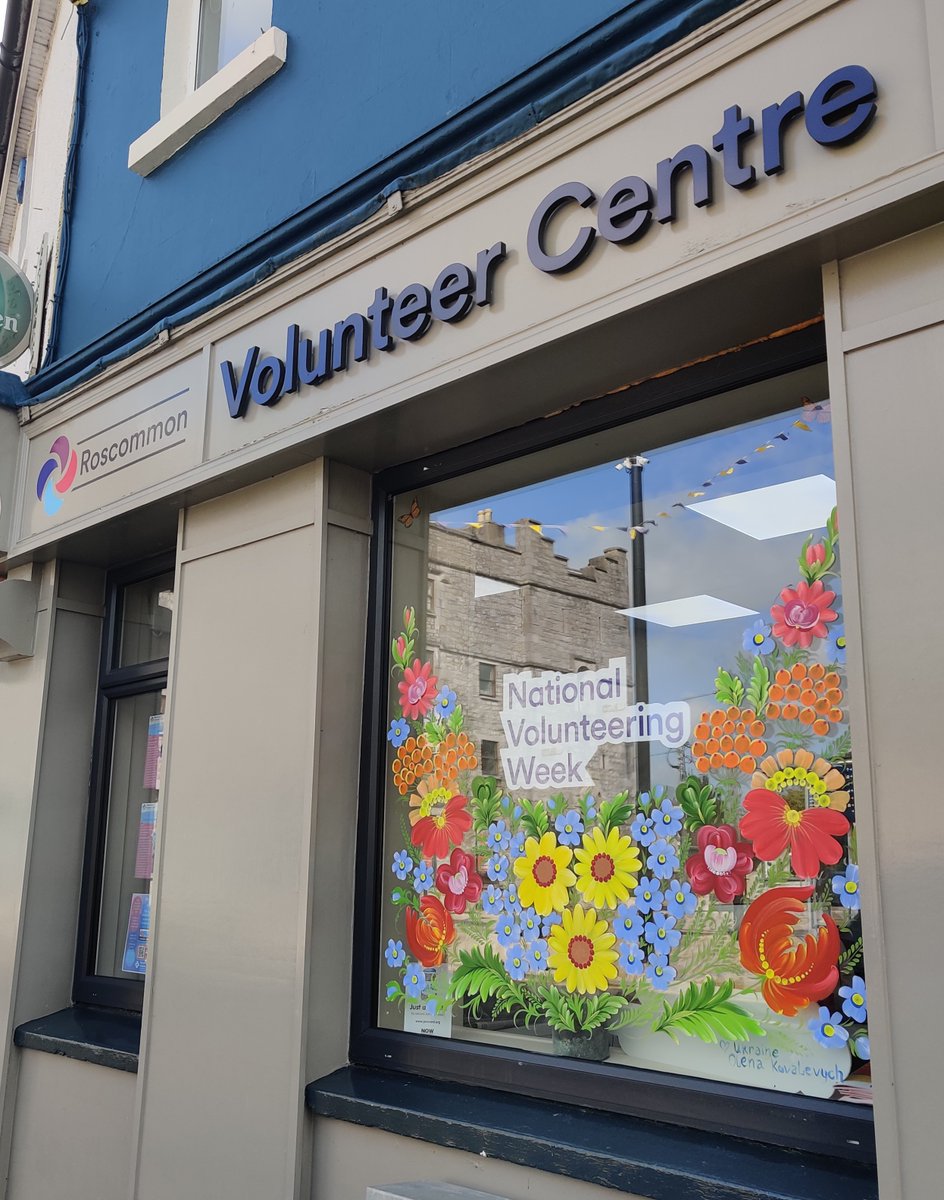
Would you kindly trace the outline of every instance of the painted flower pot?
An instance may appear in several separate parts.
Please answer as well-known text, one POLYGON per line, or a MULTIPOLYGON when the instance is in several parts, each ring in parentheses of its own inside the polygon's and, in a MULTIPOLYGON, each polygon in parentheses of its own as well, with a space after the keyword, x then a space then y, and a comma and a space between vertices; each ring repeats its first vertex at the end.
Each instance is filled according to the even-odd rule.
POLYGON ((610 1054, 611 1036, 607 1028, 598 1028, 592 1031, 579 1030, 573 1031, 552 1029, 552 1046, 555 1054, 562 1057, 567 1057, 591 1061, 605 1061, 610 1054))

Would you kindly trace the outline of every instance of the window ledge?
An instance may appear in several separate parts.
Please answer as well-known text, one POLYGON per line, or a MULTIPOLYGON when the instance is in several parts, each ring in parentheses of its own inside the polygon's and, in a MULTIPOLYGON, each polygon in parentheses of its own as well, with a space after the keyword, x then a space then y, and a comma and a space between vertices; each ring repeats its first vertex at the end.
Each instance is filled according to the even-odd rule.
POLYGON ((316 1114, 494 1158, 658 1200, 675 1200, 683 1194, 691 1200, 863 1200, 877 1200, 878 1192, 874 1170, 863 1165, 625 1117, 453 1083, 443 1083, 365 1067, 346 1067, 307 1086, 306 1103, 316 1114))
POLYGON ((169 159, 193 138, 273 75, 285 64, 287 52, 287 36, 283 30, 271 27, 229 63, 162 117, 130 145, 128 164, 130 169, 143 176, 147 176, 169 159))
POLYGON ((14 1044, 19 1047, 57 1054, 98 1065, 137 1073, 141 1025, 141 1015, 135 1012, 80 1006, 74 1006, 18 1026, 14 1033, 14 1044))

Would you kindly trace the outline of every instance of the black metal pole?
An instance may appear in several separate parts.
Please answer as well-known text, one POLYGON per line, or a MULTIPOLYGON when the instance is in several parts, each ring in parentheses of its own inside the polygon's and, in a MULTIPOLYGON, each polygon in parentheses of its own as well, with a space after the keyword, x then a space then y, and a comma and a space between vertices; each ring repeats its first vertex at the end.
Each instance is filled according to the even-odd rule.
MULTIPOLYGON (((636 607, 646 604, 645 553, 645 536, 637 530, 644 527, 643 486, 643 472, 645 461, 637 457, 629 459, 630 491, 630 528, 637 531, 631 535, 631 563, 632 605, 636 607)), ((644 620, 632 618, 631 640, 633 664, 634 701, 649 702, 647 624, 644 620)), ((644 792, 649 790, 651 781, 650 747, 648 742, 641 741, 636 744, 636 760, 637 790, 644 792)))

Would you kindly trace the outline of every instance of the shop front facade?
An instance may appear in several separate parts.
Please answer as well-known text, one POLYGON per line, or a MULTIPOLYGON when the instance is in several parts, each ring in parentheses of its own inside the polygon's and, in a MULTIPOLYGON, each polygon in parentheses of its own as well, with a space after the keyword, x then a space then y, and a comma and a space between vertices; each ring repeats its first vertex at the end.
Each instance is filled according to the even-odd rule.
POLYGON ((944 325, 944 22, 933 4, 788 0, 733 9, 517 136, 415 188, 394 189, 374 215, 25 412, 1 516, 8 550, 0 597, 5 965, 2 1140, 9 1198, 331 1197, 449 1195, 446 1184, 504 1197, 843 1197, 920 1200, 936 1194, 936 929, 942 825, 932 768, 941 659, 934 599, 944 325))

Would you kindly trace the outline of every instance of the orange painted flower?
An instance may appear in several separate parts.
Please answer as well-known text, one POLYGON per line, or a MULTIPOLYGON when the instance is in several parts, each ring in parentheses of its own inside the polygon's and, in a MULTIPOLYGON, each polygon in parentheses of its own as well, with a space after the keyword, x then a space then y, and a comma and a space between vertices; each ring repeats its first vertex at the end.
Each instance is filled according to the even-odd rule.
POLYGON ((413 827, 411 837, 412 845, 419 847, 425 858, 447 858, 452 847, 461 844, 464 835, 472 827, 472 818, 467 809, 467 798, 453 793, 448 789, 434 789, 423 802, 419 817, 413 827))
POLYGON ((752 778, 753 787, 775 791, 787 801, 794 797, 803 808, 813 805, 844 812, 849 802, 849 793, 845 789, 846 781, 844 775, 824 758, 815 758, 810 751, 803 749, 793 751, 787 749, 763 760, 752 778))
POLYGON ((455 927, 452 918, 440 900, 432 895, 425 895, 420 901, 419 912, 411 907, 406 908, 406 935, 410 950, 423 967, 438 967, 443 961, 445 948, 455 939, 455 927))
POLYGON ((711 712, 704 712, 694 730, 694 743, 692 749, 697 770, 703 773, 725 767, 749 774, 755 770, 758 757, 767 754, 767 743, 763 740, 766 730, 765 723, 751 710, 732 706, 725 710, 717 709, 711 712))
POLYGON ((741 924, 738 937, 741 962, 746 969, 763 980, 761 990, 765 1001, 773 1011, 786 1016, 794 1016, 809 1003, 825 998, 833 992, 839 980, 838 959, 841 947, 839 930, 827 913, 822 916, 823 926, 797 939, 794 930, 814 887, 775 887, 760 896, 748 907, 741 924))
POLYGON ((830 808, 803 806, 804 798, 791 794, 787 796, 766 788, 750 790, 744 800, 745 815, 740 822, 740 833, 752 842, 755 856, 763 861, 774 861, 789 848, 792 868, 796 875, 803 878, 812 878, 818 874, 821 864, 834 865, 842 856, 842 847, 836 838, 848 833, 851 824, 843 814, 830 808))
POLYGON ((433 748, 424 734, 417 737, 409 737, 398 749, 392 768, 394 782, 400 795, 405 795, 418 779, 431 772, 433 768, 433 748))
POLYGON ((843 698, 839 674, 829 671, 820 663, 810 665, 797 663, 790 669, 782 668, 777 671, 769 690, 766 716, 770 719, 798 720, 811 728, 817 736, 826 736, 831 725, 841 723, 845 717, 840 706, 843 698))

